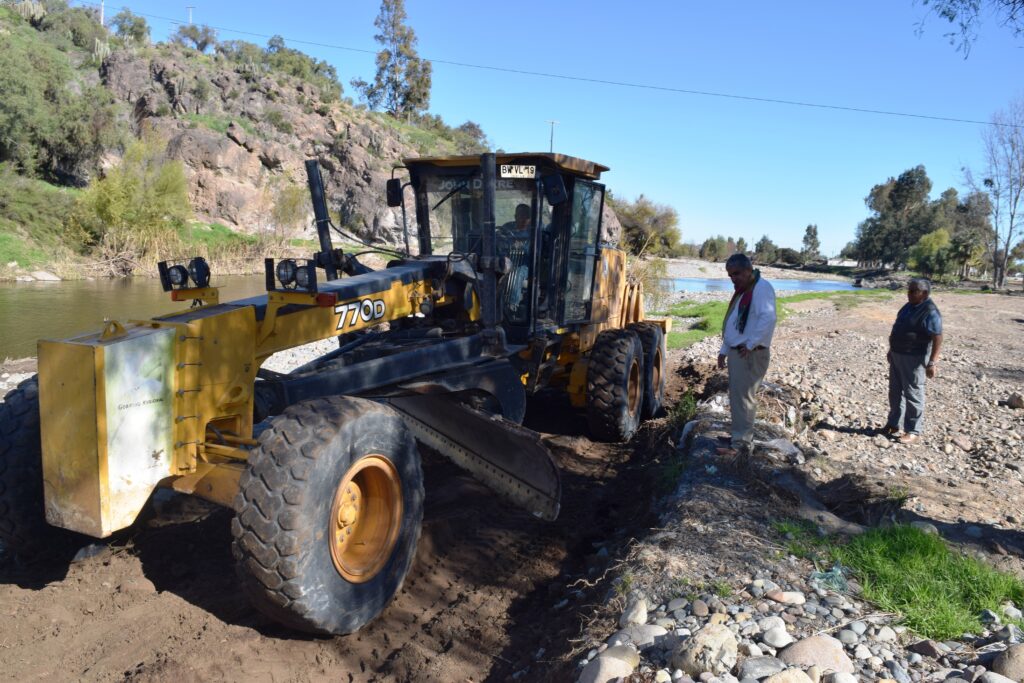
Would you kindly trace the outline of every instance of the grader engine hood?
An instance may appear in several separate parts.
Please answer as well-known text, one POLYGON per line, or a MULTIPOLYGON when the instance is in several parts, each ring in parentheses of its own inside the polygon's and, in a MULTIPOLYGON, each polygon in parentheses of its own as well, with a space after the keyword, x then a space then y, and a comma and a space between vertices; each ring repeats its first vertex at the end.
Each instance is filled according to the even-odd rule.
POLYGON ((40 393, 45 511, 49 524, 102 538, 133 523, 157 483, 172 474, 173 430, 173 390, 175 330, 136 327, 107 340, 102 333, 67 341, 41 341, 39 345, 40 393))

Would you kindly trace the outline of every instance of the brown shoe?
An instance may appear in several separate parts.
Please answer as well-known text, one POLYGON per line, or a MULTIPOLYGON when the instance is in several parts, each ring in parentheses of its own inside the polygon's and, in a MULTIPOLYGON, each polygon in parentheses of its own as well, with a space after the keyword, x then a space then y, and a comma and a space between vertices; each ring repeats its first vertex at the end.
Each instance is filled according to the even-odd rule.
POLYGON ((898 438, 898 442, 902 444, 911 445, 919 442, 921 437, 917 434, 911 433, 907 433, 898 438))

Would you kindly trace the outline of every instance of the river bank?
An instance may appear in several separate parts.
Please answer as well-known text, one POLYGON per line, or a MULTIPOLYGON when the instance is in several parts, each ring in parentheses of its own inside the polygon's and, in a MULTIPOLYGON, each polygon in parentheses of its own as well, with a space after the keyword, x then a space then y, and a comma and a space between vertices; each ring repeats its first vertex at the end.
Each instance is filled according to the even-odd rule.
POLYGON ((681 476, 660 503, 657 528, 632 540, 617 540, 610 572, 597 580, 606 586, 596 606, 583 609, 584 636, 574 639, 582 681, 602 680, 603 671, 644 681, 731 680, 785 675, 787 681, 855 681, 1022 680, 1024 669, 1010 667, 1008 659, 1024 656, 1019 628, 1022 602, 984 605, 991 613, 974 613, 975 627, 932 640, 913 631, 898 612, 871 604, 850 569, 829 573, 796 548, 880 523, 912 524, 951 543, 955 551, 1024 579, 1024 534, 1021 529, 1024 494, 1024 411, 1021 407, 1024 301, 1016 297, 938 293, 934 299, 943 313, 946 342, 938 376, 928 382, 927 426, 923 443, 905 447, 879 434, 886 414, 885 338, 903 297, 895 292, 890 299, 842 303, 817 298, 793 304, 775 336, 753 456, 738 464, 715 454, 716 439, 729 431, 724 375, 713 366, 721 338, 710 337, 678 353, 676 372, 685 375, 701 403, 677 447, 681 476), (792 534, 810 519, 810 541, 792 534))
MULTIPOLYGON (((673 278, 727 278, 724 262, 711 262, 700 259, 684 258, 666 259, 667 265, 667 276, 673 278)), ((852 282, 851 278, 831 273, 812 272, 799 269, 780 268, 768 266, 755 265, 766 279, 811 280, 833 280, 847 282, 852 282)))
MULTIPOLYGON (((15 679, 238 680, 467 680, 572 681, 593 661, 621 654, 636 682, 673 678, 672 653, 710 624, 732 632, 738 655, 721 682, 778 670, 788 643, 828 635, 821 648, 851 670, 850 678, 828 678, 827 666, 794 665, 825 681, 878 680, 921 681, 992 676, 1008 614, 999 604, 992 607, 1003 623, 979 628, 971 639, 949 638, 926 644, 889 611, 879 609, 851 587, 844 591, 811 582, 814 563, 792 553, 784 524, 800 516, 794 498, 713 453, 713 438, 727 427, 720 373, 713 367, 719 339, 712 336, 687 349, 669 353, 669 413, 690 390, 702 400, 706 424, 681 439, 684 427, 667 416, 651 422, 631 444, 597 444, 587 439, 582 421, 547 404, 532 407, 527 424, 541 432, 563 470, 563 513, 556 523, 543 523, 509 507, 456 469, 428 457, 426 525, 415 567, 396 603, 364 631, 349 637, 309 640, 284 631, 250 611, 231 577, 230 512, 181 498, 163 506, 164 522, 144 525, 103 545, 97 555, 60 567, 0 568, 0 635, 7 674, 15 679)), ((801 477, 813 491, 847 475, 880 481, 901 495, 889 518, 930 525, 960 551, 1022 576, 1024 500, 1024 411, 1010 407, 1007 399, 1024 384, 1024 297, 936 293, 946 328, 946 347, 938 378, 929 382, 924 443, 909 448, 875 435, 885 412, 884 338, 903 299, 899 292, 855 306, 822 298, 792 303, 776 334, 766 396, 757 462, 771 472, 801 477)), ((851 524, 867 524, 871 507, 852 504, 827 511, 851 524)), ((288 370, 318 348, 275 357, 275 369, 288 370)))

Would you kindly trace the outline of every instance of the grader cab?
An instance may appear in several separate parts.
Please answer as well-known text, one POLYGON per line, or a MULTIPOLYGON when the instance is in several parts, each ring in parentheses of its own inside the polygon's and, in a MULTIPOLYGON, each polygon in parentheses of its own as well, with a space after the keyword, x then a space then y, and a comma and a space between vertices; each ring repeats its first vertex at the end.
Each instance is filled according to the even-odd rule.
POLYGON ((232 507, 233 550, 242 587, 258 609, 292 628, 334 635, 355 631, 382 611, 399 588, 414 558, 425 498, 418 447, 424 445, 452 459, 512 503, 548 520, 559 514, 559 473, 538 434, 522 426, 528 396, 542 390, 561 391, 586 414, 592 437, 624 441, 661 406, 665 378, 664 321, 644 321, 641 285, 626 277, 624 252, 603 241, 601 165, 558 154, 487 154, 477 157, 408 159, 387 188, 388 205, 405 207, 410 192, 415 208, 415 234, 406 233, 406 253, 376 272, 334 246, 317 163, 306 164, 322 250, 307 260, 266 260, 266 295, 222 303, 204 260, 160 264, 161 280, 174 301, 193 301, 192 308, 146 320, 107 323, 100 332, 39 343, 39 374, 8 395, 0 411, 0 544, 27 557, 60 528, 102 539, 132 524, 158 486, 232 507), (286 375, 260 368, 277 351, 335 337, 339 348, 286 375))

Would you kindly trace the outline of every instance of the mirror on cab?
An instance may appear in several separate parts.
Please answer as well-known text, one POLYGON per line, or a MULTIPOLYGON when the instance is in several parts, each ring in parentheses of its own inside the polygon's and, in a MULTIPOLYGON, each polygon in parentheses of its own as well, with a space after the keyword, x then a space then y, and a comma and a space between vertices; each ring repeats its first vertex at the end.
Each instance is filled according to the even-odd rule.
POLYGON ((568 200, 568 194, 562 176, 555 174, 552 174, 541 177, 541 182, 546 199, 549 204, 553 206, 558 205, 568 200))
POLYGON ((386 196, 387 206, 392 207, 397 207, 403 204, 402 182, 400 178, 392 178, 387 181, 386 186, 386 196))

